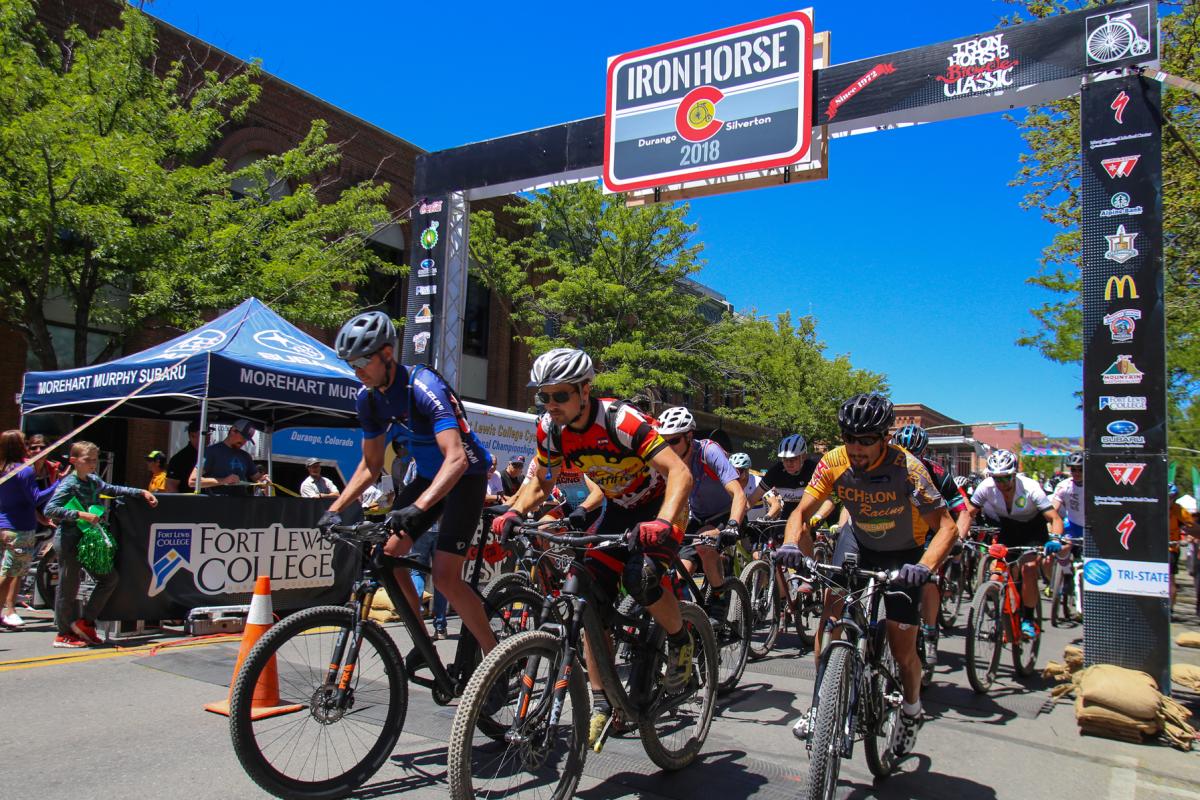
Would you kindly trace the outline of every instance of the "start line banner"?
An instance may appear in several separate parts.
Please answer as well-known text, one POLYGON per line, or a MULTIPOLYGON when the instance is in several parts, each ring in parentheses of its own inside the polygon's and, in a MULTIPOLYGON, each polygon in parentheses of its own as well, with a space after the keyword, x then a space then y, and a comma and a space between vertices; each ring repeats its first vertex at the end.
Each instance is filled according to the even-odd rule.
POLYGON ((328 503, 310 499, 279 497, 224 497, 159 494, 159 506, 153 510, 143 503, 114 503, 111 514, 118 545, 116 568, 120 575, 119 587, 100 614, 100 619, 126 621, 184 618, 192 608, 247 603, 257 575, 270 576, 275 611, 346 602, 357 573, 357 551, 342 544, 334 545, 321 539, 315 525, 328 503))

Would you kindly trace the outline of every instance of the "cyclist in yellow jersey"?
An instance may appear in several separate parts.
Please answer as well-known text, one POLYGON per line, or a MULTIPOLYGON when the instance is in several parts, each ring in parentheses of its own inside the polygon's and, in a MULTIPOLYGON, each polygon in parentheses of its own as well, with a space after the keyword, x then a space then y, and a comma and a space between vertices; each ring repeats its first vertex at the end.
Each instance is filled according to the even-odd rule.
MULTIPOLYGON (((860 568, 899 572, 885 598, 888 644, 898 664, 904 688, 898 754, 911 752, 922 722, 920 697, 921 665, 915 648, 921 589, 948 554, 959 534, 945 502, 924 466, 912 455, 887 440, 894 417, 893 404, 881 395, 875 393, 853 396, 842 405, 838 419, 844 444, 824 454, 799 504, 789 517, 784 542, 776 556, 787 566, 801 566, 814 547, 809 520, 813 512, 832 494, 840 499, 851 521, 839 537, 832 564, 841 565, 849 554, 856 553, 860 568), (922 549, 930 529, 937 532, 927 549, 922 549)), ((842 615, 841 595, 828 590, 818 636, 828 618, 842 615)), ((812 710, 793 728, 798 737, 807 738, 812 726, 812 710)), ((817 642, 818 674, 821 654, 821 638, 817 642)))

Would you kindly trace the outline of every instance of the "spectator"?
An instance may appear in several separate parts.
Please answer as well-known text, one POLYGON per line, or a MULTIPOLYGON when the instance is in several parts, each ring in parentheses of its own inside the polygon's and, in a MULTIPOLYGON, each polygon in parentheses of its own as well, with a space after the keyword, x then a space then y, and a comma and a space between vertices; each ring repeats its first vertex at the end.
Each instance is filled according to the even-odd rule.
POLYGON ((510 460, 505 469, 501 474, 504 496, 510 500, 514 496, 524 480, 525 456, 515 456, 510 460))
POLYGON ((308 471, 308 476, 302 483, 300 487, 300 496, 306 498, 333 498, 338 496, 339 491, 335 484, 328 478, 321 474, 322 464, 319 458, 309 458, 306 462, 306 467, 308 471))
POLYGON ((0 479, 16 471, 0 487, 0 594, 4 604, 0 618, 0 624, 7 628, 17 628, 25 622, 16 612, 14 602, 16 584, 28 570, 36 544, 37 508, 45 502, 54 491, 54 486, 42 489, 38 485, 34 468, 23 465, 28 456, 26 440, 20 430, 9 430, 0 435, 0 479))
MULTIPOLYGON (((435 586, 433 591, 432 610, 435 640, 443 640, 448 638, 447 625, 448 600, 435 586)), ((426 535, 416 541, 409 554, 411 558, 427 567, 431 566, 437 535, 426 535)), ((422 571, 414 569, 411 572, 414 586, 418 598, 423 605, 426 577, 422 571)), ((441 522, 430 528, 430 534, 436 534, 441 522)))
POLYGON ((46 515, 58 524, 53 542, 59 559, 59 582, 55 598, 55 623, 58 631, 53 646, 60 648, 78 648, 101 643, 95 629, 96 617, 118 585, 119 577, 115 569, 104 575, 93 575, 96 585, 81 614, 77 616, 77 600, 81 565, 78 559, 78 547, 81 535, 78 522, 97 523, 101 518, 91 512, 65 508, 73 498, 86 509, 101 504, 101 496, 142 496, 153 509, 158 503, 157 498, 147 490, 108 484, 94 473, 98 463, 99 448, 91 442, 80 441, 71 446, 70 462, 75 471, 62 479, 46 506, 46 515))
POLYGON ((166 491, 167 475, 166 467, 167 463, 167 456, 162 451, 153 450, 146 457, 147 467, 151 474, 147 489, 152 492, 157 493, 166 491))
MULTIPOLYGON (((241 418, 232 424, 227 435, 223 441, 205 448, 204 476, 198 480, 201 489, 210 490, 215 494, 239 496, 250 496, 249 487, 239 484, 264 482, 265 476, 250 456, 243 449, 248 442, 252 442, 257 431, 250 421, 241 418)), ((187 485, 193 488, 197 483, 196 468, 192 468, 187 485)))
POLYGON ((173 492, 186 491, 188 479, 195 467, 198 459, 198 449, 200 441, 200 422, 194 419, 188 425, 188 444, 182 448, 170 458, 166 471, 166 492, 173 492))
POLYGON ((372 510, 384 513, 390 509, 395 495, 394 479, 389 471, 384 470, 376 483, 364 490, 359 502, 365 511, 372 510))
MULTIPOLYGON (((39 460, 33 465, 39 488, 44 489, 56 485, 63 472, 63 463, 53 460, 48 456, 39 460)), ((32 434, 26 438, 26 446, 30 457, 36 457, 44 451, 46 446, 44 434, 32 434)))
POLYGON ((488 481, 485 497, 485 506, 492 506, 508 502, 504 494, 504 487, 502 477, 497 471, 496 458, 494 454, 490 454, 490 463, 487 475, 488 481))

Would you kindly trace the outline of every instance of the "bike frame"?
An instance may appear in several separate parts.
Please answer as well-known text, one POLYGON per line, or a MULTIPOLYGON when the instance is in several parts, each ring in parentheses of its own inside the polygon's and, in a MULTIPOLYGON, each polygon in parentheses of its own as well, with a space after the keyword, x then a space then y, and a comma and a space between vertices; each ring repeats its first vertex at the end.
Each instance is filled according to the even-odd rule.
POLYGON ((1011 548, 998 544, 993 544, 988 547, 988 554, 994 559, 991 566, 989 580, 1000 585, 1004 600, 1002 610, 1009 624, 1010 643, 1020 641, 1021 633, 1021 595, 1017 582, 1013 577, 1011 568, 1007 559, 1008 553, 1019 552, 1013 563, 1018 564, 1032 553, 1040 551, 1041 547, 1017 547, 1011 548))

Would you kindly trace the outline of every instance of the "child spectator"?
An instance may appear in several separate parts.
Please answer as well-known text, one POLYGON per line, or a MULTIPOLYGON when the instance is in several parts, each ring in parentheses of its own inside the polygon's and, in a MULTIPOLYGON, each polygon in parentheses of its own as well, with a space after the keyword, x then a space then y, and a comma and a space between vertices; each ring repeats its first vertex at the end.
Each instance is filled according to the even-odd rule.
POLYGON ((168 459, 164 451, 153 450, 146 457, 147 467, 151 475, 147 488, 150 492, 155 493, 165 492, 167 483, 167 472, 166 467, 168 459))
POLYGON ((53 485, 45 489, 39 489, 34 467, 22 466, 27 457, 27 443, 21 431, 13 429, 0 434, 0 478, 16 471, 0 487, 0 596, 3 600, 4 607, 0 622, 6 628, 17 628, 25 622, 16 612, 14 602, 16 584, 28 570, 36 544, 37 510, 54 491, 53 485))
POLYGON ((90 512, 65 508, 74 497, 85 509, 101 504, 101 494, 112 496, 141 496, 153 507, 158 506, 157 498, 147 490, 109 484, 94 473, 98 465, 99 447, 91 442, 75 442, 70 451, 70 463, 74 470, 63 478, 46 506, 46 515, 57 524, 54 541, 59 561, 59 580, 55 600, 55 622, 58 633, 52 645, 57 648, 78 648, 101 643, 95 629, 96 616, 118 585, 118 574, 115 569, 104 575, 93 575, 97 584, 80 616, 76 613, 81 564, 78 559, 78 546, 82 534, 77 523, 81 521, 94 524, 100 521, 100 517, 90 512))

